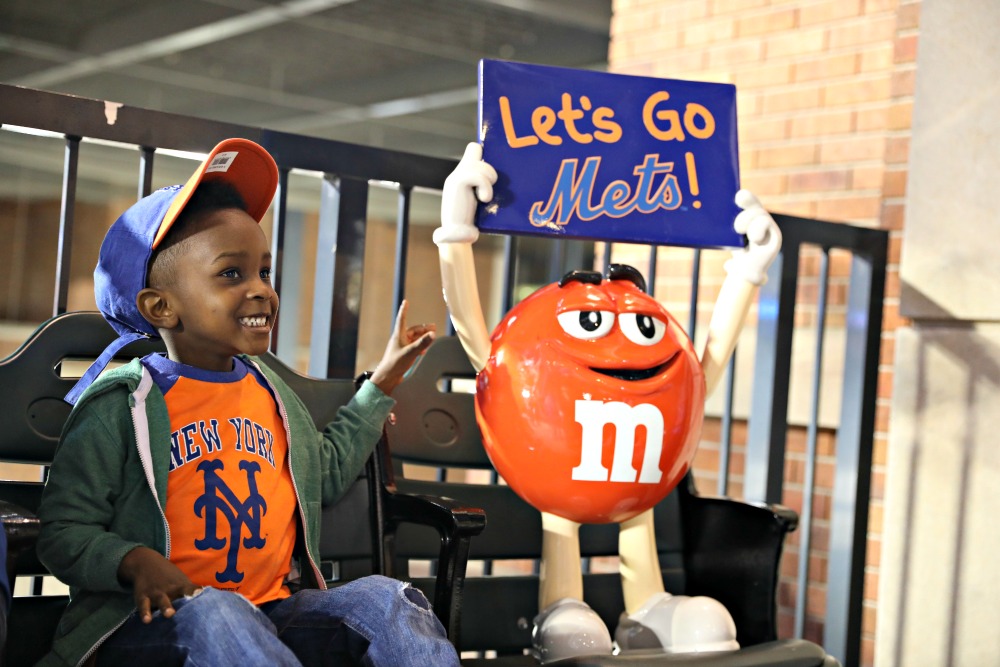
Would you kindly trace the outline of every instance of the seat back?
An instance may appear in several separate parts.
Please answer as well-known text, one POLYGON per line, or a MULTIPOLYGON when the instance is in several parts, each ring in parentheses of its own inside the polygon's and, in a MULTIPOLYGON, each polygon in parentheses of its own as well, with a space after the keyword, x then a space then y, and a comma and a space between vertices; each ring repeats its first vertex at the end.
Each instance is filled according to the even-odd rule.
MULTIPOLYGON (((45 322, 11 355, 0 363, 0 385, 3 389, 4 408, 0 413, 0 462, 41 466, 37 468, 25 468, 20 480, 0 479, 0 499, 36 514, 42 493, 44 467, 51 462, 64 423, 72 407, 63 400, 89 362, 96 358, 117 335, 97 312, 65 314, 45 322)), ((66 595, 42 595, 42 579, 36 578, 29 585, 35 596, 14 598, 8 621, 8 638, 5 655, 5 665, 31 665, 47 652, 59 617, 67 601, 66 595)), ((40 577, 49 573, 38 561, 33 540, 37 533, 37 521, 20 517, 28 525, 33 525, 32 539, 11 546, 9 565, 12 587, 17 577, 40 577)), ((122 356, 140 356, 162 348, 162 342, 138 341, 123 350, 122 356)))
MULTIPOLYGON (((438 337, 410 376, 393 392, 399 403, 386 431, 400 491, 451 497, 486 510, 486 529, 472 541, 461 620, 462 630, 460 649, 517 654, 530 645, 533 616, 538 612, 538 564, 542 541, 541 514, 498 481, 483 447, 474 409, 474 371, 456 337, 438 337), (437 475, 407 475, 414 470, 407 463, 445 471, 437 475), (480 576, 474 570, 475 560, 482 561, 480 576)), ((777 639, 777 592, 778 570, 784 537, 795 526, 796 514, 782 507, 757 506, 724 498, 706 498, 697 494, 690 474, 654 510, 657 552, 666 590, 675 594, 708 595, 722 602, 733 616, 741 645, 748 646, 777 639)), ((618 525, 581 525, 580 544, 584 565, 584 598, 613 631, 624 607, 618 566, 618 525)), ((403 527, 397 540, 407 554, 432 554, 434 545, 428 536, 403 527)))
MULTIPOLYGON (((72 312, 51 319, 40 326, 12 355, 0 362, 0 385, 3 389, 4 409, 0 411, 0 462, 44 466, 51 462, 64 423, 72 408, 63 399, 82 372, 117 335, 98 312, 72 312)), ((371 495, 366 471, 338 503, 324 510, 323 525, 337 527, 321 533, 321 566, 328 581, 344 580, 374 571, 372 523, 358 517, 372 517, 371 495)), ((9 617, 9 630, 4 665, 32 665, 48 651, 58 619, 67 601, 66 595, 43 595, 39 578, 32 583, 33 596, 15 598, 9 617)), ((301 375, 268 353, 261 360, 275 371, 301 396, 317 425, 327 424, 356 389, 350 379, 321 380, 301 375)), ((0 499, 36 514, 43 489, 41 466, 34 481, 0 480, 0 499)), ((33 538, 37 533, 37 520, 13 517, 34 527, 24 549, 16 554, 12 543, 10 574, 13 585, 14 578, 49 574, 36 557, 33 538)), ((122 361, 163 349, 162 341, 143 341, 128 344, 115 360, 122 361)))

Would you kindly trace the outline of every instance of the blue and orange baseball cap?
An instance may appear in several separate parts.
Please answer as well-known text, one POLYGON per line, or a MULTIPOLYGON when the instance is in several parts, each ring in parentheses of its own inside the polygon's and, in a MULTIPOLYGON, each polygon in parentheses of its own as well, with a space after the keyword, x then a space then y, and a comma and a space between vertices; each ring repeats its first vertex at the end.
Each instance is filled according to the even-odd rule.
POLYGON ((150 259, 178 218, 197 187, 205 181, 223 181, 232 185, 244 200, 247 213, 259 222, 267 211, 277 189, 278 171, 274 159, 263 147, 248 139, 230 138, 217 144, 184 185, 167 186, 144 197, 124 212, 110 227, 103 241, 94 275, 96 304, 104 317, 119 335, 90 367, 64 399, 73 405, 81 394, 96 378, 120 349, 136 339, 158 337, 158 333, 140 313, 136 301, 138 294, 147 284, 150 259))

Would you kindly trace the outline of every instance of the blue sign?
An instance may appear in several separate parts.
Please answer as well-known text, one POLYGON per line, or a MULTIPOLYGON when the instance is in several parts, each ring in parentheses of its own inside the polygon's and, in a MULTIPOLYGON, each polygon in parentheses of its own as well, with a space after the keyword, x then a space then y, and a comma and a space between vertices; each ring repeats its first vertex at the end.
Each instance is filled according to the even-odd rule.
POLYGON ((739 209, 733 201, 739 182, 735 89, 733 85, 622 75, 484 59, 480 63, 479 127, 485 160, 499 172, 493 201, 478 208, 477 225, 483 231, 506 234, 529 234, 696 247, 743 246, 743 237, 733 230, 733 221, 739 209))

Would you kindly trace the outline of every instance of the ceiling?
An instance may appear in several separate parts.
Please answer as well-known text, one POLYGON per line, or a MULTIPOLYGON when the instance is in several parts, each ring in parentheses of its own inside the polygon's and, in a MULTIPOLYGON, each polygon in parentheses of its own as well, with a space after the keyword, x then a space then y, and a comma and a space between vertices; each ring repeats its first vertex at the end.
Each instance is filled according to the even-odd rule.
POLYGON ((0 0, 0 82, 100 99, 169 112, 439 156, 459 157, 466 142, 475 138, 477 61, 485 57, 562 66, 605 69, 612 0, 140 0, 0 0))

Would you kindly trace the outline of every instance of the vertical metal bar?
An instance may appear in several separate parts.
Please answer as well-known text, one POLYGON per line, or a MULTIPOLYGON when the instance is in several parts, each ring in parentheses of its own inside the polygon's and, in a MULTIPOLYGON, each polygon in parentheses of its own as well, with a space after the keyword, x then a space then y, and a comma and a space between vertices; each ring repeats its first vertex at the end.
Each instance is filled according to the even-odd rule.
MULTIPOLYGON (((280 281, 280 298, 279 319, 281 334, 276 347, 272 347, 272 351, 283 361, 293 367, 297 367, 300 313, 302 312, 301 291, 302 275, 298 261, 283 263, 283 268, 278 274, 280 281)), ((301 211, 286 209, 284 214, 283 233, 283 253, 285 257, 294 258, 302 257, 306 251, 304 238, 305 216, 301 211)))
POLYGON ((693 256, 691 279, 691 290, 689 302, 689 309, 688 336, 693 341, 695 337, 698 313, 699 292, 700 284, 701 249, 694 249, 693 256))
POLYGON ((319 220, 319 237, 318 241, 309 370, 310 374, 318 377, 347 378, 353 377, 356 363, 364 254, 368 185, 366 180, 328 175, 323 178, 319 220))
POLYGON ((647 293, 652 296, 655 294, 655 286, 657 275, 658 246, 654 245, 650 245, 650 254, 647 267, 647 273, 648 277, 647 282, 647 293))
POLYGON ((790 370, 795 298, 798 276, 799 242, 783 231, 784 240, 781 253, 769 269, 767 281, 760 290, 758 304, 758 336, 748 432, 744 493, 746 499, 759 502, 780 503, 782 496, 790 370))
MULTIPOLYGON (((272 262, 271 266, 272 284, 279 298, 283 296, 283 275, 285 247, 286 243, 287 211, 289 169, 281 166, 278 173, 278 182, 275 199, 273 217, 271 247, 272 262)), ((284 313, 279 308, 279 318, 275 323, 271 334, 270 349, 273 353, 277 353, 279 346, 279 336, 284 313)))
MULTIPOLYGON (((407 254, 409 238, 409 222, 412 186, 401 185, 399 191, 396 227, 395 262, 393 302, 392 317, 394 317, 405 297, 405 285, 407 269, 407 254)), ((394 321, 389 323, 391 327, 394 321)))
POLYGON ((559 238, 552 242, 551 246, 552 250, 549 260, 548 283, 559 281, 565 273, 566 253, 566 243, 565 239, 559 238))
POLYGON ((732 442, 733 416, 733 407, 735 388, 736 366, 736 359, 737 349, 734 349, 728 365, 726 379, 724 399, 724 408, 721 425, 720 452, 720 458, 717 488, 718 495, 725 497, 728 493, 728 488, 732 442))
POLYGON ((836 448, 836 476, 832 501, 834 510, 831 520, 825 635, 824 645, 828 653, 840 658, 845 667, 855 667, 860 661, 862 610, 874 432, 888 235, 881 235, 867 240, 864 255, 857 253, 853 256, 848 302, 845 359, 852 361, 845 367, 842 391, 842 401, 836 448))
POLYGON ((155 148, 146 146, 140 146, 138 193, 137 199, 141 199, 150 194, 152 190, 152 183, 155 148))
POLYGON ((77 185, 80 137, 67 135, 65 149, 57 255, 54 298, 53 303, 53 315, 58 315, 66 312, 69 288, 73 225, 74 221, 76 188, 77 185))
POLYGON ((612 261, 613 242, 608 241, 604 243, 603 256, 603 268, 606 272, 612 261))
POLYGON ((800 638, 804 635, 809 576, 809 559, 815 478, 819 413, 821 394, 823 360, 829 273, 829 248, 824 248, 821 258, 817 307, 816 341, 813 360, 811 396, 811 409, 807 430, 805 471, 803 483, 803 503, 799 526, 800 539, 798 559, 796 600, 794 620, 794 636, 800 638))
POLYGON ((504 240, 504 275, 502 287, 502 294, 503 296, 501 317, 509 311, 513 306, 513 295, 515 287, 516 278, 517 246, 516 237, 510 236, 506 236, 504 240))

